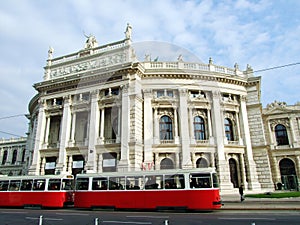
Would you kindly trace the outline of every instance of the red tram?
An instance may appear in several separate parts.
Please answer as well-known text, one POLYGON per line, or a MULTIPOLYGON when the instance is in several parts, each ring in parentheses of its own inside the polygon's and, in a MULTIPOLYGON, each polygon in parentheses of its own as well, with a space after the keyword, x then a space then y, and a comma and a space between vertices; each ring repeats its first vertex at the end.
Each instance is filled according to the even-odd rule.
POLYGON ((74 193, 72 189, 74 180, 74 177, 71 175, 46 175, 44 176, 4 176, 0 177, 0 207, 23 207, 30 206, 49 207, 53 207, 58 208, 63 207, 69 204, 73 205, 74 193))
POLYGON ((213 210, 221 207, 221 203, 219 191, 218 179, 216 173, 210 169, 198 169, 188 170, 176 170, 176 172, 170 170, 160 171, 145 171, 121 173, 120 172, 99 174, 78 174, 76 178, 76 182, 74 203, 74 207, 81 208, 101 208, 124 209, 140 209, 144 210, 167 209, 205 210, 213 210))

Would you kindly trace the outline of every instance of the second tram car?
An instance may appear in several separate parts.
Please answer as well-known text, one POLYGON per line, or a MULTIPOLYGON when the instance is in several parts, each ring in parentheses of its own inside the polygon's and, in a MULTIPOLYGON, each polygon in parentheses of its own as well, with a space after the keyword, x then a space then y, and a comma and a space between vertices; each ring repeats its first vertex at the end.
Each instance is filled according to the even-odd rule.
POLYGON ((221 202, 217 175, 213 170, 207 169, 194 169, 190 170, 176 170, 176 172, 170 170, 129 172, 125 173, 118 172, 98 174, 77 174, 76 181, 74 207, 79 208, 101 208, 124 209, 140 209, 144 210, 167 209, 205 210, 213 210, 221 207, 221 202))
POLYGON ((73 190, 74 182, 74 177, 71 175, 47 175, 43 176, 4 176, 0 177, 0 207, 24 207, 29 206, 50 207, 59 208, 63 207, 67 205, 73 205, 74 194, 73 190))

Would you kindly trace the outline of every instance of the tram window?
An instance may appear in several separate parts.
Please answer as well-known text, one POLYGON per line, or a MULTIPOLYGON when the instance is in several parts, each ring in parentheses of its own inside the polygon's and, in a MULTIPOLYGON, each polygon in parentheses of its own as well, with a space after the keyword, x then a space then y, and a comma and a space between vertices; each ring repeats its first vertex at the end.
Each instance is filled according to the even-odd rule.
POLYGON ((49 179, 48 190, 60 190, 61 184, 61 180, 59 179, 49 179))
POLYGON ((125 177, 110 177, 109 180, 109 190, 124 190, 125 188, 125 177))
POLYGON ((33 180, 22 180, 21 186, 21 190, 31 190, 32 188, 33 180))
POLYGON ((192 188, 211 188, 211 181, 210 174, 191 174, 191 175, 190 179, 191 177, 190 186, 192 188))
POLYGON ((100 178, 93 178, 92 185, 92 190, 107 190, 108 182, 106 177, 102 177, 100 178))
POLYGON ((213 181, 213 187, 218 188, 219 186, 219 184, 217 174, 213 173, 212 175, 213 181))
POLYGON ((184 181, 184 175, 180 174, 175 174, 177 175, 165 175, 164 180, 164 188, 167 189, 183 189, 185 188, 184 181))
POLYGON ((10 181, 6 180, 4 181, 0 181, 0 191, 7 191, 8 190, 9 182, 10 181))
POLYGON ((135 190, 142 189, 144 181, 143 177, 141 176, 137 176, 135 177, 126 177, 126 189, 129 190, 135 190))
POLYGON ((20 180, 12 180, 10 181, 9 190, 12 191, 19 191, 20 190, 20 186, 21 182, 20 180))
POLYGON ((72 189, 73 184, 73 180, 69 179, 63 179, 62 182, 62 188, 60 189, 65 190, 72 190, 73 188, 72 189))
POLYGON ((163 186, 163 179, 162 175, 156 175, 158 176, 152 175, 154 176, 145 176, 145 189, 161 189, 163 186))
POLYGON ((76 190, 88 190, 89 178, 78 178, 76 182, 76 190))
POLYGON ((34 180, 33 186, 33 190, 36 191, 41 191, 45 190, 45 180, 43 179, 37 179, 39 180, 34 180))

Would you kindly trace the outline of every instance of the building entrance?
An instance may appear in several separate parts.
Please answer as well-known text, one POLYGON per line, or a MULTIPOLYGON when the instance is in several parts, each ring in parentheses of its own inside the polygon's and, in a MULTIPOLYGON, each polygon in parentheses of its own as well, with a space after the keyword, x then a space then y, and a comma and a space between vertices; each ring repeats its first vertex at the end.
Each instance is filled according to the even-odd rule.
POLYGON ((293 161, 291 159, 285 158, 280 161, 279 164, 281 176, 281 180, 283 185, 283 188, 286 190, 299 190, 298 183, 298 179, 296 174, 295 165, 293 161))

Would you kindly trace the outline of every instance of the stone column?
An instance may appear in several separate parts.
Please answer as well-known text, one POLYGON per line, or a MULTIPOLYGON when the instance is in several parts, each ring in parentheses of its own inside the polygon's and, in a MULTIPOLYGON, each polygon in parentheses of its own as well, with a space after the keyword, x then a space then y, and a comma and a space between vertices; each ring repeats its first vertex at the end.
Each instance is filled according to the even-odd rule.
POLYGON ((244 143, 246 147, 245 151, 246 159, 245 157, 248 176, 248 189, 253 190, 259 190, 261 187, 259 182, 258 181, 258 177, 256 169, 256 165, 253 159, 252 145, 250 135, 250 129, 248 124, 248 120, 246 104, 246 96, 241 96, 240 103, 241 118, 243 126, 243 131, 245 143, 244 143))
POLYGON ((241 128, 239 120, 238 112, 235 113, 236 121, 237 129, 238 139, 239 145, 243 145, 243 140, 241 136, 241 128))
POLYGON ((98 91, 94 91, 90 93, 91 97, 91 104, 90 119, 89 123, 88 140, 88 154, 87 163, 85 166, 86 171, 92 173, 98 172, 96 170, 97 166, 96 163, 97 158, 96 157, 97 155, 95 146, 97 142, 97 139, 99 135, 99 121, 100 119, 98 99, 98 91))
POLYGON ((208 136, 209 142, 210 144, 214 144, 213 134, 212 131, 212 127, 211 114, 211 110, 209 109, 207 109, 207 116, 208 132, 208 136))
POLYGON ((42 157, 40 162, 41 162, 38 166, 38 167, 40 171, 40 175, 45 175, 45 169, 46 161, 46 157, 42 157))
POLYGON ((154 107, 154 144, 158 144, 160 143, 159 139, 160 141, 159 132, 159 124, 158 111, 157 107, 154 107))
POLYGON ((290 118, 289 116, 289 120, 290 128, 291 137, 292 141, 291 139, 290 144, 293 146, 291 147, 295 147, 297 144, 297 140, 294 127, 294 123, 293 122, 295 118, 293 117, 295 116, 291 116, 290 118))
POLYGON ((50 124, 51 120, 50 116, 47 116, 46 119, 46 125, 45 132, 44 141, 43 145, 44 143, 44 148, 47 148, 48 146, 48 140, 49 136, 50 124))
POLYGON ((189 133, 190 133, 189 135, 191 139, 191 144, 195 144, 196 143, 194 131, 194 125, 193 120, 194 120, 192 112, 193 108, 191 107, 190 106, 188 110, 189 112, 189 133))
POLYGON ((122 86, 122 115, 121 134, 121 155, 119 165, 119 170, 122 171, 128 171, 129 167, 129 154, 130 126, 130 107, 129 88, 129 84, 122 86))
POLYGON ((76 112, 73 112, 72 115, 72 129, 70 137, 70 140, 73 144, 75 141, 75 137, 76 123, 76 112))
POLYGON ((220 101, 221 96, 219 91, 217 90, 212 92, 212 123, 214 134, 216 147, 216 151, 217 165, 216 165, 219 177, 221 191, 232 190, 233 186, 230 180, 230 176, 229 165, 225 158, 224 145, 225 135, 224 126, 224 122, 220 101))
POLYGON ((153 111, 151 103, 152 98, 152 94, 151 90, 144 90, 144 163, 149 163, 153 162, 153 157, 152 146, 154 137, 153 130, 153 111))
POLYGON ((42 147, 43 142, 45 133, 46 118, 45 113, 46 101, 41 99, 40 98, 39 103, 38 121, 37 128, 35 142, 33 154, 32 163, 28 171, 29 175, 40 175, 40 150, 42 147))
POLYGON ((244 169, 245 167, 244 154, 240 154, 240 163, 241 179, 241 183, 245 186, 243 187, 247 187, 248 185, 246 177, 246 174, 244 169))
MULTIPOLYGON (((178 128, 178 124, 177 111, 176 107, 173 108, 174 112, 173 110, 174 114, 174 142, 175 144, 179 144, 178 128)), ((186 133, 188 131, 187 129, 186 133)))
POLYGON ((188 130, 189 130, 188 116, 187 97, 187 90, 185 89, 180 89, 179 92, 179 118, 180 124, 181 144, 181 148, 182 160, 181 165, 183 169, 192 168, 192 165, 190 151, 190 139, 188 130))
POLYGON ((71 154, 69 157, 68 155, 68 167, 67 172, 70 174, 72 174, 73 162, 73 158, 71 154))
POLYGON ((104 142, 104 131, 105 115, 105 108, 102 108, 101 111, 101 115, 100 130, 100 144, 103 144, 104 142))
POLYGON ((66 96, 64 97, 63 114, 61 124, 60 140, 59 153, 58 162, 56 166, 56 172, 59 173, 65 174, 67 169, 66 166, 66 148, 68 145, 70 133, 71 125, 71 112, 70 108, 71 100, 71 96, 66 96))

